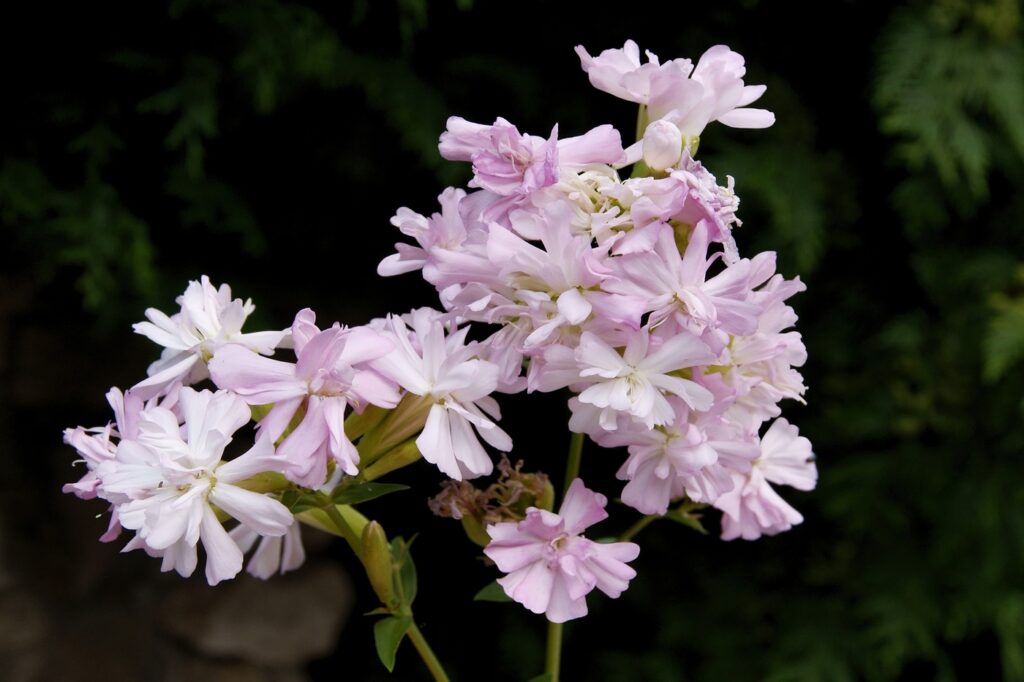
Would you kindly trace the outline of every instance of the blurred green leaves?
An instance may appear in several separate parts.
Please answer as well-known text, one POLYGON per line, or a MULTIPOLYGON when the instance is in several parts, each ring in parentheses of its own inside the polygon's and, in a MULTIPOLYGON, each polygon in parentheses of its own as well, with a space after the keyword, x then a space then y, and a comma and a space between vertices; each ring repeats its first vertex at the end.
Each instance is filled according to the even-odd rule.
POLYGON ((988 329, 984 344, 984 372, 986 380, 993 382, 1001 378, 1010 367, 1024 359, 1024 295, 1012 298, 1001 295, 995 298, 993 305, 995 312, 988 329))
MULTIPOLYGON (((39 286, 66 268, 76 272, 85 307, 107 323, 126 313, 127 305, 108 305, 111 300, 151 303, 160 290, 175 290, 181 282, 163 284, 158 274, 158 242, 181 230, 218 233, 238 242, 240 252, 252 258, 265 253, 265 231, 246 189, 212 159, 244 145, 258 149, 258 143, 241 137, 237 122, 271 116, 296 99, 344 94, 356 108, 367 106, 380 117, 371 125, 384 127, 422 167, 434 171, 441 181, 462 171, 442 163, 435 147, 447 113, 442 96, 413 69, 411 51, 415 34, 426 26, 427 4, 417 0, 399 0, 396 6, 401 47, 380 53, 354 49, 342 39, 350 27, 332 24, 313 8, 272 0, 235 5, 183 0, 171 4, 165 25, 148 29, 167 32, 171 39, 146 41, 142 25, 136 47, 112 49, 99 66, 96 81, 114 80, 128 85, 106 93, 61 93, 49 114, 54 125, 38 134, 65 136, 67 149, 82 161, 76 177, 68 175, 64 158, 50 159, 33 152, 43 140, 23 140, 26 154, 9 156, 0 170, 0 221, 15 235, 39 286), (150 185, 160 177, 140 177, 129 187, 123 178, 134 176, 141 158, 147 172, 162 174, 162 186, 150 185), (110 103, 98 107, 95 101, 105 95, 110 103)), ((353 25, 387 9, 367 4, 349 18, 353 25)), ((339 174, 366 174, 364 164, 338 164, 339 174)))
POLYGON ((898 139, 897 155, 910 171, 934 170, 954 205, 966 212, 987 195, 989 174, 994 168, 1019 167, 1024 154, 1024 48, 1019 39, 1019 8, 1015 2, 964 3, 939 1, 933 8, 903 11, 890 24, 880 44, 874 100, 880 114, 880 130, 898 139), (983 5, 988 11, 977 11, 983 5))

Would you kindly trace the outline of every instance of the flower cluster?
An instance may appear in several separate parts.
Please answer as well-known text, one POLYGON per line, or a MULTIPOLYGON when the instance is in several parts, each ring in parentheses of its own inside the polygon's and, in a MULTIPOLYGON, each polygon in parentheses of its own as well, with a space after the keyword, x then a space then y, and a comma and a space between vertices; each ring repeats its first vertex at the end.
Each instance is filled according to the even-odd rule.
POLYGON ((733 236, 738 204, 731 178, 724 186, 693 157, 697 137, 712 120, 736 127, 769 127, 775 119, 770 112, 746 107, 764 92, 764 86, 744 85, 744 58, 723 46, 711 47, 695 65, 682 58, 662 64, 651 52, 643 65, 632 40, 621 50, 606 50, 596 57, 577 47, 584 71, 597 88, 641 105, 642 138, 624 150, 619 133, 606 124, 577 137, 559 139, 557 127, 547 138, 523 134, 503 118, 488 126, 451 118, 439 145, 444 158, 472 163, 471 192, 450 188, 440 195, 441 211, 429 217, 401 208, 391 222, 416 245, 402 244, 378 266, 382 276, 421 270, 452 319, 499 325, 478 351, 499 368, 498 389, 506 392, 572 390, 570 428, 607 447, 626 447, 629 455, 617 474, 626 482, 620 499, 645 514, 663 514, 678 497, 715 506, 724 511, 723 538, 752 538, 785 530, 802 519, 769 484, 813 488, 816 474, 809 443, 786 420, 776 420, 759 436, 765 423, 780 416, 779 402, 786 398, 800 400, 805 389, 797 369, 807 357, 787 299, 804 288, 799 279, 788 280, 776 273, 774 252, 741 258, 733 236), (633 176, 623 180, 618 170, 635 162, 633 176))
POLYGON ((85 500, 98 497, 110 503, 111 525, 101 539, 111 541, 124 529, 137 531, 125 549, 140 549, 163 559, 163 569, 190 576, 197 564, 199 543, 207 552, 206 575, 211 584, 236 575, 242 568, 242 555, 259 541, 248 569, 260 578, 301 565, 304 554, 292 513, 275 496, 257 492, 263 476, 277 475, 294 489, 330 491, 343 477, 360 475, 360 452, 345 431, 346 417, 363 413, 369 405, 390 412, 408 395, 421 400, 421 414, 411 427, 422 455, 453 478, 491 473, 492 463, 473 431, 500 450, 511 450, 511 440, 494 422, 500 411, 490 395, 497 385, 498 367, 479 357, 475 344, 465 342, 467 329, 452 330, 438 312, 424 309, 352 329, 336 324, 321 331, 310 309, 300 311, 287 331, 241 333, 244 320, 254 309, 252 302, 232 299, 229 286, 214 287, 205 277, 191 283, 178 301, 181 310, 170 316, 152 308, 134 330, 165 347, 162 359, 149 367, 149 376, 124 393, 115 387, 107 395, 116 420, 104 427, 67 429, 64 440, 79 452, 87 470, 82 479, 64 488, 85 500), (252 447, 238 457, 224 459, 233 435, 258 415, 252 447), (266 357, 283 348, 294 350, 294 361, 266 357), (190 385, 210 378, 216 391, 192 389, 190 385), (229 533, 221 523, 229 517, 238 523, 229 533))
POLYGON ((636 44, 594 56, 576 48, 593 85, 641 106, 641 140, 626 148, 610 124, 570 137, 525 135, 502 117, 489 126, 451 117, 439 143, 443 157, 473 165, 469 190, 448 187, 440 196, 441 211, 427 217, 402 207, 391 222, 413 241, 379 263, 382 276, 418 271, 437 288, 442 310, 423 309, 378 318, 363 326, 318 326, 315 312, 303 308, 284 331, 241 331, 254 306, 204 278, 189 283, 173 316, 151 308, 135 329, 165 349, 146 377, 125 393, 114 387, 107 395, 115 420, 103 427, 67 429, 64 440, 79 452, 87 472, 65 491, 108 502, 112 517, 104 541, 135 531, 124 549, 141 549, 183 575, 194 573, 202 544, 210 584, 236 576, 250 551, 249 572, 262 578, 298 567, 305 557, 296 519, 347 538, 388 613, 408 620, 409 609, 392 582, 408 559, 406 550, 351 506, 399 487, 373 481, 422 457, 452 481, 430 505, 435 512, 461 519, 469 535, 506 576, 499 581, 508 596, 556 623, 587 614, 586 595, 596 588, 614 598, 627 589, 639 549, 633 542, 596 543, 581 532, 607 517, 605 497, 573 479, 557 514, 547 476, 501 460, 499 480, 484 492, 466 482, 494 471, 491 449, 504 453, 513 449, 493 393, 569 391, 570 429, 607 448, 624 447, 621 501, 645 514, 665 515, 673 503, 712 505, 723 511, 722 538, 753 538, 786 530, 803 518, 778 495, 771 484, 810 490, 817 480, 811 445, 780 413, 780 400, 800 399, 805 390, 798 370, 806 356, 788 299, 805 287, 776 273, 773 252, 742 258, 733 236, 738 205, 731 178, 723 185, 694 158, 700 133, 713 120, 735 127, 767 127, 773 114, 748 107, 765 89, 744 84, 743 58, 722 45, 711 48, 699 60, 641 61, 636 44), (484 341, 470 341, 468 323, 492 326, 484 341), (249 436, 243 447, 231 447, 239 433, 249 436))

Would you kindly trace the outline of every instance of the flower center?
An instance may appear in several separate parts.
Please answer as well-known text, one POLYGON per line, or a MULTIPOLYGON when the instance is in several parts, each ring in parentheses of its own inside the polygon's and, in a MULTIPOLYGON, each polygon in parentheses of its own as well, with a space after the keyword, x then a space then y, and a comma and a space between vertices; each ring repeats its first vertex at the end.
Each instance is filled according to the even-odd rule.
POLYGON ((567 543, 569 536, 567 533, 561 533, 549 542, 549 546, 556 552, 561 551, 567 543))

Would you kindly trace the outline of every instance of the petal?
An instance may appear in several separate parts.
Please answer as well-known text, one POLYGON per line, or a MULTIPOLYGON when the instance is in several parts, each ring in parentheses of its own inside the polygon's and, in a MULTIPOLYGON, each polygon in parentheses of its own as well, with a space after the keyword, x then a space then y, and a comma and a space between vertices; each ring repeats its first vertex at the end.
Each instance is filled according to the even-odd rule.
POLYGON ((449 413, 440 404, 436 404, 431 407, 422 432, 415 443, 426 461, 436 465, 443 473, 456 480, 462 480, 462 473, 458 465, 453 448, 449 420, 449 413))
POLYGON ((566 291, 559 295, 557 302, 557 306, 559 311, 571 325, 577 325, 583 322, 590 315, 592 308, 591 304, 584 298, 578 289, 574 288, 566 291))
POLYGON ((173 364, 133 386, 130 390, 142 400, 148 400, 163 393, 165 389, 176 381, 183 380, 189 375, 193 368, 200 360, 200 355, 189 352, 181 355, 180 359, 173 364))
POLYGON ((775 121, 775 115, 770 111, 762 109, 750 108, 738 108, 728 112, 718 118, 718 121, 725 125, 736 128, 753 129, 760 129, 769 127, 773 125, 775 121))
POLYGON ((210 496, 211 501, 234 518, 263 536, 280 536, 287 532, 294 520, 290 511, 278 501, 266 495, 243 489, 233 485, 219 482, 214 486, 210 496))
POLYGON ((496 581, 504 588, 505 593, 512 599, 521 604, 533 613, 541 614, 545 612, 551 599, 555 573, 547 567, 543 561, 538 561, 508 575, 496 581))
POLYGON ((233 578, 241 571, 243 563, 243 555, 240 549, 230 537, 216 517, 213 511, 208 505, 204 505, 201 526, 201 539, 207 555, 206 570, 206 577, 209 584, 214 585, 223 580, 233 578))
POLYGON ((576 535, 580 533, 586 528, 608 517, 608 513, 603 509, 607 503, 606 497, 585 487, 582 479, 577 478, 571 483, 560 508, 559 513, 565 524, 565 531, 571 535, 576 535))
POLYGON ((549 621, 556 623, 561 623, 585 616, 588 612, 585 597, 572 598, 568 583, 570 579, 562 573, 556 573, 552 586, 547 609, 545 614, 549 621))

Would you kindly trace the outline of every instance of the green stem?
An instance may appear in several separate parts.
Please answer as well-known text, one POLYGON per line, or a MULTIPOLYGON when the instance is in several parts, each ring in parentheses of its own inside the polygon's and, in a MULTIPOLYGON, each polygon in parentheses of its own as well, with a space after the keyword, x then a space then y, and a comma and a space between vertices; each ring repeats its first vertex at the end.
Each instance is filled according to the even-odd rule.
POLYGON ((449 682, 449 679, 440 662, 427 642, 417 625, 413 622, 407 632, 407 635, 412 642, 417 651, 436 682, 449 682))
POLYGON ((344 538, 348 543, 358 558, 362 561, 362 545, 361 538, 339 512, 337 508, 334 504, 328 504, 323 508, 332 522, 337 528, 344 538))
POLYGON ((571 484, 578 476, 580 467, 580 463, 585 435, 580 433, 573 433, 571 437, 567 461, 565 478, 563 492, 563 497, 571 484))
POLYGON ((643 139, 644 133, 649 123, 649 118, 646 105, 641 104, 638 111, 636 126, 636 132, 635 136, 637 142, 643 139))
POLYGON ((636 522, 622 534, 619 539, 621 541, 626 541, 630 540, 651 523, 661 517, 654 515, 649 515, 643 517, 636 522))
POLYGON ((559 623, 549 622, 548 627, 547 636, 546 659, 545 672, 549 677, 548 682, 559 682, 563 624, 559 623))

